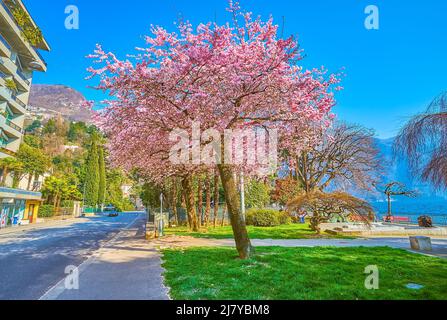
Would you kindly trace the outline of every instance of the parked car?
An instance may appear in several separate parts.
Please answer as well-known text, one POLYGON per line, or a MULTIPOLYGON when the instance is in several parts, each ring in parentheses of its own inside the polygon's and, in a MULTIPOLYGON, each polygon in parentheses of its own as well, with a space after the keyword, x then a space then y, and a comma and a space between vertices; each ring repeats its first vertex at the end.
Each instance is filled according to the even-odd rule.
POLYGON ((107 206, 109 207, 105 207, 103 213, 105 216, 112 217, 118 217, 119 215, 119 214, 116 208, 112 206, 107 206))

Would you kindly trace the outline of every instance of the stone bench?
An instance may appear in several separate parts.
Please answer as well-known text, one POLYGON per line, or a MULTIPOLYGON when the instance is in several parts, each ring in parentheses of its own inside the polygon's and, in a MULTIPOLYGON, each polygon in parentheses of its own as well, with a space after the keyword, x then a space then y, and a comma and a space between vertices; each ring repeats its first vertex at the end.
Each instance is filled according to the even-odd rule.
POLYGON ((432 251, 432 246, 431 239, 430 237, 420 236, 413 236, 411 237, 410 238, 410 242, 411 248, 412 250, 421 251, 432 251))

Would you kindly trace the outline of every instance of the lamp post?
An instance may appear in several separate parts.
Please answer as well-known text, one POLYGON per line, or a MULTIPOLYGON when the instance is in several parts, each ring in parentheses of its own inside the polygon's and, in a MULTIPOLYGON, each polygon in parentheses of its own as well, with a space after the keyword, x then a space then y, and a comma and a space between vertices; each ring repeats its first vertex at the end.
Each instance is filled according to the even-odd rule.
POLYGON ((163 203, 164 197, 162 192, 160 195, 160 215, 158 223, 159 227, 159 237, 162 237, 164 234, 164 227, 163 210, 163 203))

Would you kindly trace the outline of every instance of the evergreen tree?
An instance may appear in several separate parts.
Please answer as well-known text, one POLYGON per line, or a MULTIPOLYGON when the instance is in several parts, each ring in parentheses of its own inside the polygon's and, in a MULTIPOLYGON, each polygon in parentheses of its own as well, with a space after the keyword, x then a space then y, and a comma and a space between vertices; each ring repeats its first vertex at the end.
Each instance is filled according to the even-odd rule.
POLYGON ((104 155, 104 151, 103 147, 99 147, 98 149, 99 157, 99 185, 98 202, 101 206, 105 204, 106 182, 106 169, 104 155))
POLYGON ((92 143, 90 147, 86 164, 85 181, 84 180, 85 188, 85 204, 89 206, 97 206, 99 198, 98 197, 99 193, 100 177, 99 158, 97 141, 96 137, 92 137, 92 143))

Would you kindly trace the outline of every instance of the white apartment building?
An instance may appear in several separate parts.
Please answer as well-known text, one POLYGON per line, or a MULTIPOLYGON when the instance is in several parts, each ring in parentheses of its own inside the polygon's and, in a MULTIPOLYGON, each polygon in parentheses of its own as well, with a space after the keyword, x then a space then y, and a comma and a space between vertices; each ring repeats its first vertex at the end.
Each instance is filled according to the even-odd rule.
MULTIPOLYGON (((0 159, 15 156, 23 139, 25 115, 34 71, 44 72, 48 69, 46 63, 40 54, 39 50, 49 51, 50 48, 32 17, 21 0, 0 0, 0 159)), ((11 177, 8 177, 6 183, 0 187, 0 228, 10 225, 17 225, 24 221, 33 222, 37 217, 37 210, 41 197, 40 193, 11 188, 12 184, 11 177)))

